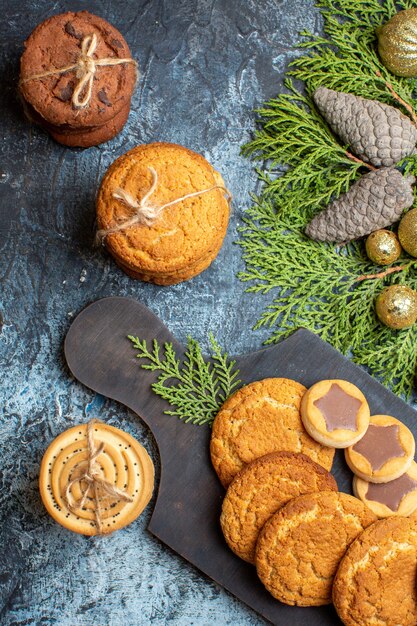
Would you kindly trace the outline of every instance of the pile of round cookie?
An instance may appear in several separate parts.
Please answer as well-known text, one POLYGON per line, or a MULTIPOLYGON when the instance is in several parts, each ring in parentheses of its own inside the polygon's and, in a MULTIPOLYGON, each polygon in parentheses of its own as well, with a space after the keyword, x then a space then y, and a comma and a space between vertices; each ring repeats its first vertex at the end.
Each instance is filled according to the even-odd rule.
POLYGON ((151 499, 154 486, 154 467, 152 461, 145 448, 128 433, 94 419, 85 424, 79 424, 63 432, 51 442, 43 457, 39 477, 39 488, 41 497, 45 507, 54 520, 69 530, 88 536, 109 534, 131 523, 140 515, 151 499))
POLYGON ((19 90, 26 114, 33 121, 47 130, 56 141, 68 146, 89 147, 108 141, 121 131, 129 115, 131 99, 137 79, 137 64, 132 57, 128 46, 120 32, 105 20, 86 11, 54 15, 37 26, 25 43, 25 50, 21 58, 19 90))
MULTIPOLYGON (((119 266, 129 277, 162 285, 172 285, 192 278, 208 268, 220 251, 228 225, 231 197, 221 176, 204 157, 182 146, 163 141, 138 146, 118 158, 107 171, 101 184, 96 203, 98 231, 97 240, 104 244, 119 266)), ((120 132, 128 118, 132 96, 138 76, 137 61, 132 58, 128 45, 118 30, 103 19, 86 11, 56 14, 37 26, 27 39, 20 63, 19 93, 27 117, 50 133, 56 141, 67 146, 87 148, 108 141, 120 132)))
POLYGON ((416 625, 417 621, 417 515, 408 517, 417 507, 417 467, 413 461, 415 445, 411 432, 398 420, 389 416, 371 416, 366 398, 356 386, 344 380, 328 380, 317 383, 308 390, 296 381, 283 378, 270 378, 249 384, 238 391, 225 402, 214 421, 210 449, 213 466, 227 492, 223 502, 220 523, 226 542, 233 552, 245 561, 255 564, 259 578, 272 595, 285 604, 303 606, 319 606, 333 602, 342 621, 347 625, 388 624, 416 625), (339 492, 334 478, 330 473, 336 448, 345 448, 346 460, 355 473, 354 490, 357 497, 339 492))
POLYGON ((98 238, 102 240, 120 268, 132 278, 153 282, 160 285, 170 285, 192 278, 207 268, 216 257, 222 245, 227 230, 229 215, 229 198, 222 177, 204 157, 182 146, 170 143, 156 142, 138 146, 118 158, 111 166, 103 178, 97 198, 96 206, 98 227, 98 238))

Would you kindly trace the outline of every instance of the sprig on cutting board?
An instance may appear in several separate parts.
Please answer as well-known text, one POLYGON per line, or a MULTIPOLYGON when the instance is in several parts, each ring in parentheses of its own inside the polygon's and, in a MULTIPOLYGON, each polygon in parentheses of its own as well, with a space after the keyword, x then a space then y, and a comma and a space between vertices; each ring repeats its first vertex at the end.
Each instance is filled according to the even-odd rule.
POLYGON ((211 357, 206 360, 203 355, 201 347, 197 341, 188 336, 186 349, 183 358, 178 357, 171 343, 167 342, 161 346, 155 338, 152 342, 152 347, 148 348, 147 341, 130 335, 128 337, 137 353, 137 358, 141 360, 140 366, 144 369, 159 373, 157 380, 152 386, 152 390, 172 406, 173 410, 166 410, 165 414, 175 416, 184 421, 199 425, 211 425, 222 404, 242 384, 238 378, 239 370, 235 368, 236 362, 229 359, 228 354, 223 351, 210 333, 211 357))

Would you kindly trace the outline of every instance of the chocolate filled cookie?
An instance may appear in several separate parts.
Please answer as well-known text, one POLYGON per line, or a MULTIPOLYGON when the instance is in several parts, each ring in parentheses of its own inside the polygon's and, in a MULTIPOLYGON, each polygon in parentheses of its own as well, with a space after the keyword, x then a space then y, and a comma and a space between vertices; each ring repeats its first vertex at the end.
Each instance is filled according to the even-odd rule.
POLYGON ((377 483, 389 482, 398 478, 408 470, 413 460, 415 451, 415 442, 413 434, 402 422, 394 417, 386 415, 375 415, 370 418, 370 424, 364 436, 361 440, 345 450, 345 458, 350 468, 357 476, 366 481, 377 483))
POLYGON ((355 476, 353 482, 353 490, 355 495, 380 518, 395 516, 408 516, 417 510, 417 464, 413 461, 409 469, 399 477, 391 481, 384 483, 372 483, 355 476))
POLYGON ((200 155, 182 146, 166 143, 154 143, 139 146, 118 158, 111 166, 103 178, 97 198, 96 207, 99 236, 116 262, 129 276, 162 285, 169 285, 190 279, 208 267, 218 254, 226 233, 229 216, 229 195, 220 174, 200 155))
POLYGON ((105 20, 86 11, 70 12, 53 16, 36 27, 25 43, 25 50, 21 58, 21 67, 19 87, 28 117, 45 128, 58 141, 67 145, 86 147, 107 141, 121 130, 128 116, 131 98, 137 77, 137 63, 132 59, 127 43, 119 32, 105 20))
POLYGON ((304 396, 301 405, 301 414, 304 426, 309 434, 317 441, 324 445, 337 448, 346 448, 359 440, 365 433, 369 423, 370 413, 369 407, 364 395, 358 387, 348 381, 337 379, 333 380, 323 380, 313 385, 304 396))

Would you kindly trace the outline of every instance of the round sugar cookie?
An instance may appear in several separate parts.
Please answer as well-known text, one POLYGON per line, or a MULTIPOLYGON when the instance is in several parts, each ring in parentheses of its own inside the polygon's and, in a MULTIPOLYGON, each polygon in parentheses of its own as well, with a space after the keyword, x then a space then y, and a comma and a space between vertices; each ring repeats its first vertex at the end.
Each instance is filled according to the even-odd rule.
POLYGON ((245 386, 225 401, 213 423, 210 448, 212 464, 223 485, 227 487, 235 475, 248 463, 268 453, 279 451, 302 452, 326 469, 331 470, 334 451, 324 447, 312 439, 304 429, 300 415, 300 407, 301 399, 307 389, 298 382, 285 378, 268 378, 245 386))
POLYGON ((126 526, 136 519, 147 505, 152 495, 154 483, 154 469, 152 461, 145 449, 130 434, 109 425, 94 420, 86 424, 78 425, 67 430, 60 435, 50 444, 43 457, 40 470, 39 485, 42 500, 49 514, 59 523, 69 530, 86 535, 107 534, 126 526))
POLYGON ((288 605, 309 606, 318 606, 331 603, 333 578, 336 573, 339 563, 347 548, 363 529, 374 522, 377 518, 359 500, 347 494, 326 491, 299 496, 291 500, 267 521, 259 536, 256 549, 256 564, 258 576, 269 592, 278 600, 288 605))
POLYGON ((388 482, 394 480, 406 472, 412 463, 415 452, 415 442, 413 434, 400 420, 388 415, 375 415, 371 417, 369 427, 361 440, 352 446, 345 450, 346 461, 352 471, 363 480, 376 483, 388 482))
POLYGON ((345 448, 357 442, 365 433, 369 423, 370 413, 369 407, 365 397, 358 387, 347 381, 338 379, 321 381, 313 385, 304 395, 301 406, 301 414, 304 426, 310 435, 317 441, 324 445, 339 448, 345 448))
POLYGON ((333 587, 333 601, 338 615, 346 626, 415 626, 417 622, 417 567, 417 520, 401 517, 391 517, 376 522, 359 535, 347 551, 338 568, 333 587))
POLYGON ((285 452, 278 452, 263 456, 247 465, 237 474, 230 485, 224 498, 220 520, 223 533, 227 543, 234 553, 244 560, 251 563, 255 563, 255 549, 259 533, 267 520, 282 506, 295 496, 318 491, 338 491, 336 482, 331 474, 304 454, 285 452))
POLYGON ((401 516, 405 517, 417 510, 417 464, 413 461, 408 471, 396 479, 385 483, 372 483, 355 476, 353 482, 353 490, 356 497, 357 497, 380 518, 395 516, 401 516))
POLYGON ((207 268, 216 257, 223 243, 229 220, 229 196, 222 177, 203 156, 180 145, 169 143, 157 142, 137 146, 118 158, 107 171, 101 183, 96 202, 97 222, 107 248, 121 269, 133 278, 165 285, 174 284, 192 278, 207 268), (161 209, 153 220, 143 223, 136 223, 106 235, 105 230, 122 226, 135 214, 135 209, 127 203, 126 197, 136 204, 146 200, 145 205, 161 209))

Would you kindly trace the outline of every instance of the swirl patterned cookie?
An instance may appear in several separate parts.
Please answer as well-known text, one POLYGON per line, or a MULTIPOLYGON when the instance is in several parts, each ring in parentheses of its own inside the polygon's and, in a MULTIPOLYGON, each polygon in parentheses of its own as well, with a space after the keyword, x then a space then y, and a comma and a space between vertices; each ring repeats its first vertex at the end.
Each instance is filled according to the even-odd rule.
POLYGON ((147 505, 152 495, 154 483, 154 469, 153 464, 146 450, 128 433, 96 420, 92 420, 87 424, 79 425, 66 430, 53 441, 45 452, 41 465, 39 483, 41 498, 49 514, 59 523, 69 530, 86 535, 109 534, 133 522, 147 505))

